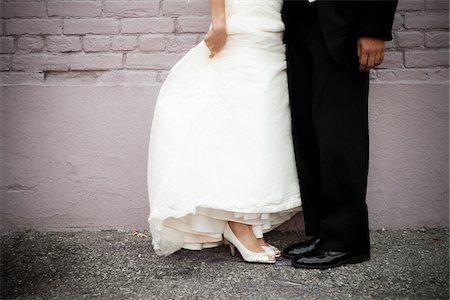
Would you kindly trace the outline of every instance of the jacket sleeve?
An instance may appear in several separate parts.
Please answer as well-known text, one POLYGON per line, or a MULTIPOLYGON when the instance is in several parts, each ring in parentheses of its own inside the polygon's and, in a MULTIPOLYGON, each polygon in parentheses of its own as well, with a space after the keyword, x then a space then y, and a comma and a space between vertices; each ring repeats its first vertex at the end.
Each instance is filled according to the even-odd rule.
POLYGON ((358 34, 360 36, 364 36, 380 38, 386 41, 392 40, 392 27, 396 9, 397 8, 398 0, 379 0, 377 1, 365 0, 360 1, 358 34))

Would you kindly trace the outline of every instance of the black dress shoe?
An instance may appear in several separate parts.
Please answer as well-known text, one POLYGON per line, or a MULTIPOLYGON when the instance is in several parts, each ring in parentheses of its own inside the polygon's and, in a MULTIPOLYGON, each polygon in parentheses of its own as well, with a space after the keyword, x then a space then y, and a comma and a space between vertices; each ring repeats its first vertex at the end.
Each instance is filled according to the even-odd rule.
POLYGON ((291 259, 297 258, 307 253, 317 249, 320 241, 320 238, 315 237, 308 241, 293 244, 287 247, 282 251, 282 255, 284 258, 291 259))
POLYGON ((305 255, 292 260, 292 265, 297 268, 318 269, 324 269, 336 267, 343 265, 348 264, 358 263, 370 260, 370 253, 355 255, 349 253, 319 249, 309 252, 305 255))

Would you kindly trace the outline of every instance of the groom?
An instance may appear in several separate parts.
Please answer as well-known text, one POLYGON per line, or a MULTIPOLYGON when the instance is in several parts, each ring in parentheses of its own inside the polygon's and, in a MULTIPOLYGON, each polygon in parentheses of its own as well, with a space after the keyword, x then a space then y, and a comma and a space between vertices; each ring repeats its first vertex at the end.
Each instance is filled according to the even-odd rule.
POLYGON ((286 45, 287 68, 292 119, 292 127, 297 166, 299 175, 306 235, 313 236, 311 240, 291 245, 283 250, 283 256, 292 260, 293 267, 322 269, 370 260, 370 244, 367 206, 365 198, 366 194, 369 155, 368 110, 369 70, 381 63, 384 57, 384 42, 392 39, 391 30, 397 4, 397 0, 360 1, 284 0, 282 15, 286 26, 284 38, 286 45))

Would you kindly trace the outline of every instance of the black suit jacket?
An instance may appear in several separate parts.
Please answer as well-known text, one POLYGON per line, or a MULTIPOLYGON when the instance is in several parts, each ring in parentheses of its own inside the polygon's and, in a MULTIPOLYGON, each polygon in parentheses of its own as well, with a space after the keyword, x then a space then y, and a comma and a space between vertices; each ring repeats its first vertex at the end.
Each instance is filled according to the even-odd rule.
MULTIPOLYGON (((353 66, 357 61, 357 41, 359 37, 363 36, 380 38, 386 41, 392 40, 392 26, 397 5, 399 0, 355 0, 351 1, 329 0, 316 0, 319 20, 325 41, 329 50, 335 61, 342 65, 353 66)), ((300 22, 291 22, 298 17, 298 12, 292 6, 298 1, 308 1, 306 0, 285 0, 282 11, 283 19, 286 25, 285 38, 285 43, 296 30, 295 25, 300 22)))

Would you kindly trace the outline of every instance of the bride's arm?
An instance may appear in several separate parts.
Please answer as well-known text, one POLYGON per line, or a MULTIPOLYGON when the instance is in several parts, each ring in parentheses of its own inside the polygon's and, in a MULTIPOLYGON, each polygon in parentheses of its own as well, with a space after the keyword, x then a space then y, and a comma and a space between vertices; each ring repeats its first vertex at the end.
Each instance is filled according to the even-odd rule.
POLYGON ((225 4, 225 0, 209 0, 210 7, 212 23, 212 27, 206 35, 204 40, 211 53, 210 54, 210 59, 221 50, 225 46, 227 36, 226 27, 225 4))

